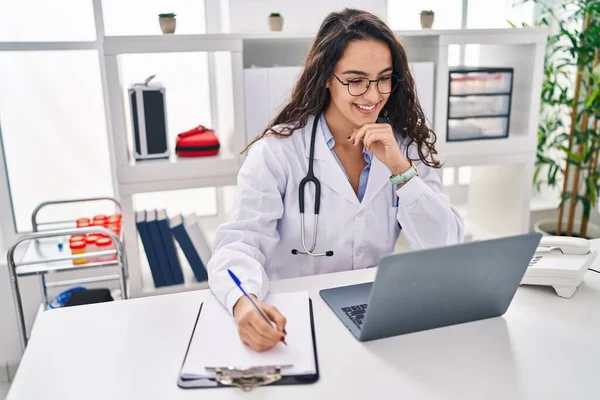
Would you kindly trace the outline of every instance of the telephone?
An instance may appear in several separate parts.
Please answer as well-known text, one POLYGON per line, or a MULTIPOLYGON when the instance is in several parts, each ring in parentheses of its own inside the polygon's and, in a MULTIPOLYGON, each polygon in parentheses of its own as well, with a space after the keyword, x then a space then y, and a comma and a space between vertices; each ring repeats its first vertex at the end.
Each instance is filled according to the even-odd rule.
POLYGON ((597 252, 590 248, 590 243, 588 239, 560 236, 543 236, 537 249, 520 284, 552 286, 559 297, 571 298, 583 281, 585 273, 597 256, 597 252))

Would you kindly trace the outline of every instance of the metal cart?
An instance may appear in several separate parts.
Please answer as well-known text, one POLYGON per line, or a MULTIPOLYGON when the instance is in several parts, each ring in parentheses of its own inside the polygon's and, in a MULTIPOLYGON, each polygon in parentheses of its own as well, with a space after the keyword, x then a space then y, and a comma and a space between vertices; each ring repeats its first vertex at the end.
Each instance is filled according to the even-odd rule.
POLYGON ((40 210, 50 205, 87 202, 110 201, 115 203, 117 210, 121 212, 121 207, 118 201, 109 197, 91 198, 43 202, 32 212, 32 220, 33 232, 22 236, 9 250, 7 256, 8 266, 16 312, 18 318, 17 322, 22 350, 26 347, 28 339, 22 302, 18 279, 27 276, 39 275, 42 297, 41 309, 45 311, 48 306, 48 288, 118 280, 122 299, 128 299, 126 279, 128 275, 126 259, 121 239, 112 231, 102 227, 92 227, 46 230, 40 231, 39 226, 44 225, 53 225, 71 223, 75 221, 59 221, 39 223, 37 217, 40 210), (68 255, 57 257, 46 257, 41 248, 41 240, 80 234, 90 234, 92 233, 101 233, 108 236, 115 245, 116 249, 73 255, 69 251, 68 255), (106 275, 50 282, 46 282, 46 274, 70 271, 96 269, 106 267, 117 267, 118 273, 106 275), (25 259, 19 263, 15 263, 15 253, 18 246, 25 243, 29 244, 28 250, 36 251, 36 257, 31 260, 25 259), (91 262, 74 265, 72 260, 116 255, 116 259, 107 261, 91 262))

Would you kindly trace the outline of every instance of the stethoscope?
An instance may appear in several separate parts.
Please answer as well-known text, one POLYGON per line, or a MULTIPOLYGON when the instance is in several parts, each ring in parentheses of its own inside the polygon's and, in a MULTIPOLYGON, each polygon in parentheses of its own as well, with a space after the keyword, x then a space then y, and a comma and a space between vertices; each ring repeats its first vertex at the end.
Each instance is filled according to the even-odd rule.
POLYGON ((318 218, 320 206, 320 181, 315 177, 313 172, 314 154, 314 149, 316 137, 316 130, 318 125, 319 115, 316 115, 313 124, 312 129, 310 146, 309 163, 307 175, 302 179, 299 185, 299 205, 301 220, 301 239, 304 252, 294 249, 290 252, 295 255, 301 254, 305 255, 309 255, 317 257, 322 256, 333 256, 334 252, 330 250, 323 253, 315 253, 314 250, 316 246, 318 221, 318 218), (305 237, 304 218, 304 190, 307 183, 313 182, 315 189, 314 220, 313 242, 309 250, 306 245, 305 237))

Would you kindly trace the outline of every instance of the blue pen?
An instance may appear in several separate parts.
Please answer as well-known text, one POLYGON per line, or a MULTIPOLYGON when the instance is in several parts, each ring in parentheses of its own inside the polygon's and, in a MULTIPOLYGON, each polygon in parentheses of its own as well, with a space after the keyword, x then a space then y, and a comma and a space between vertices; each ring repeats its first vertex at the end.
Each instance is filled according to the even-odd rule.
MULTIPOLYGON (((243 295, 247 297, 267 323, 272 326, 270 321, 268 317, 264 314, 263 310, 258 306, 252 297, 248 295, 248 294, 243 288, 240 281, 237 277, 231 270, 232 269, 228 269, 228 272, 231 277, 239 289, 242 291, 243 295)), ((287 343, 286 343, 284 338, 281 338, 281 340, 287 347, 287 343)), ((285 330, 285 328, 282 333, 287 334, 285 330)))

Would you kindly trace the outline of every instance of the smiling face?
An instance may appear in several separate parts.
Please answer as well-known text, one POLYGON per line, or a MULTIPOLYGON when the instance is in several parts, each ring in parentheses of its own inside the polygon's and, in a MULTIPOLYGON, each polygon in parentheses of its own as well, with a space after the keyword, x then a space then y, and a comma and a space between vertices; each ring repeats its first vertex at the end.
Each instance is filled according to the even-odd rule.
POLYGON ((369 40, 362 40, 349 43, 345 48, 342 56, 335 66, 333 74, 327 83, 331 98, 331 107, 341 116, 353 125, 359 127, 367 123, 375 123, 391 94, 381 94, 375 82, 371 82, 367 91, 361 95, 355 96, 351 94, 359 94, 364 91, 368 83, 365 78, 373 80, 383 78, 378 85, 383 90, 392 84, 392 54, 387 44, 381 41, 369 40))

